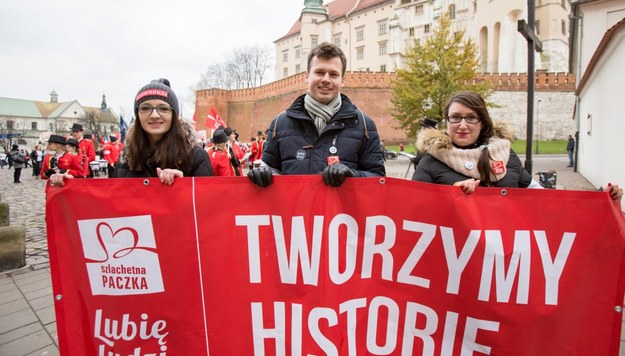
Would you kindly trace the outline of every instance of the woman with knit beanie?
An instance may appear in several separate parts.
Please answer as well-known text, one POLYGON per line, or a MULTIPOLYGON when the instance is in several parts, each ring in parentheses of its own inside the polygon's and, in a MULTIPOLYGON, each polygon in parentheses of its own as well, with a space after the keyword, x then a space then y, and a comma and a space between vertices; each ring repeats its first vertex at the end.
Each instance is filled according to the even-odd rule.
MULTIPOLYGON (((444 107, 444 114, 447 124, 446 132, 433 128, 427 128, 420 131, 417 140, 417 151, 426 153, 417 166, 412 180, 433 183, 460 186, 465 193, 470 194, 479 186, 496 187, 542 188, 524 168, 517 154, 511 149, 512 133, 504 122, 494 124, 487 110, 485 101, 479 94, 472 92, 460 92, 452 96, 444 107)), ((615 185, 607 185, 603 189, 610 192, 613 200, 619 200, 623 194, 622 189, 615 185)))
MULTIPOLYGON (((172 185, 176 177, 199 176, 212 176, 213 172, 207 152, 198 145, 195 133, 191 126, 179 118, 179 102, 167 79, 159 79, 152 81, 140 89, 135 98, 134 111, 136 119, 127 134, 124 149, 116 168, 116 177, 158 177, 162 183, 172 185)), ((53 185, 63 185, 62 178, 54 177, 50 180, 53 185)))

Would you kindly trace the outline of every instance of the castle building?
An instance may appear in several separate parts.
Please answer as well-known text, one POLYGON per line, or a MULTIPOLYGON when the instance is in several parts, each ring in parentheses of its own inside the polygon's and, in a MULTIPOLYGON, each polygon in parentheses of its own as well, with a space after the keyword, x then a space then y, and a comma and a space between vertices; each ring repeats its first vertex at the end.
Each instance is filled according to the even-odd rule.
MULTIPOLYGON (((452 21, 452 32, 464 30, 466 37, 478 45, 482 72, 489 73, 515 73, 527 71, 527 41, 517 30, 517 20, 527 19, 527 0, 335 0, 326 4, 321 0, 305 0, 302 12, 289 31, 275 42, 276 60, 275 78, 280 79, 305 71, 307 55, 320 42, 331 42, 341 47, 347 56, 349 71, 369 71, 392 72, 399 68, 405 68, 404 55, 416 41, 423 41, 434 32, 439 17, 447 13, 452 21)), ((550 72, 569 72, 569 22, 570 0, 536 0, 535 15, 535 30, 543 45, 543 51, 536 54, 535 69, 550 72)))

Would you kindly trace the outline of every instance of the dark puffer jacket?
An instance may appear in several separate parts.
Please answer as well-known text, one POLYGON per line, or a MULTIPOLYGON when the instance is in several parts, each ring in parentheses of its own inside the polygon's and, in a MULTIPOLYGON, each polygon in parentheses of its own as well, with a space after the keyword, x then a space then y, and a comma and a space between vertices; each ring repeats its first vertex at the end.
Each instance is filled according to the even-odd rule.
MULTIPOLYGON (((431 183, 451 185, 457 182, 466 180, 472 178, 467 175, 460 173, 445 163, 433 156, 432 153, 436 151, 443 152, 443 151, 452 152, 452 150, 460 150, 452 145, 451 138, 443 131, 435 129, 423 129, 418 136, 417 147, 419 152, 426 153, 419 162, 415 170, 412 180, 431 183)), ((508 156, 507 158, 505 175, 491 184, 496 187, 510 187, 525 188, 529 187, 532 182, 532 177, 524 168, 517 154, 512 149, 501 153, 508 156)), ((508 126, 503 122, 496 122, 494 126, 494 137, 511 141, 513 136, 512 132, 508 126)), ((467 166, 464 168, 477 167, 477 154, 474 161, 466 162, 467 166)), ((477 149, 471 150, 482 152, 477 149)), ((477 172, 477 168, 473 171, 477 172)))
MULTIPOLYGON (((470 178, 455 171, 445 164, 435 158, 431 154, 426 154, 419 163, 411 180, 433 183, 451 185, 457 182, 466 180, 470 178)), ((532 183, 532 177, 525 170, 519 158, 515 152, 511 150, 509 159, 506 166, 507 173, 500 181, 493 182, 493 186, 498 187, 509 187, 526 188, 532 183)))
POLYGON ((342 95, 342 105, 339 111, 327 124, 319 136, 313 119, 309 116, 304 106, 304 94, 296 99, 290 107, 276 118, 270 124, 262 157, 262 161, 281 174, 289 175, 304 174, 314 174, 322 172, 328 165, 328 157, 334 155, 338 156, 341 163, 354 170, 359 177, 380 176, 386 175, 379 137, 374 122, 359 111, 346 96, 342 95))

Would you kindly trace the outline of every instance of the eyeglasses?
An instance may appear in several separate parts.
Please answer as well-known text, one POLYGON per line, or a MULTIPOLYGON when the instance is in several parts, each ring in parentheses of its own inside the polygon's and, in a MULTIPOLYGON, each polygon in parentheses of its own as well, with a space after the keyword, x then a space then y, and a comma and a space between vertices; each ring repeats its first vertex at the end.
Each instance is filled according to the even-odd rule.
POLYGON ((172 110, 173 110, 171 106, 164 105, 160 105, 155 107, 150 105, 141 105, 138 110, 139 114, 144 115, 151 115, 155 109, 160 116, 167 115, 171 114, 172 110))
POLYGON ((450 123, 459 123, 464 119, 467 123, 472 124, 477 123, 481 121, 481 119, 478 115, 470 114, 466 116, 454 115, 447 116, 446 120, 450 123))

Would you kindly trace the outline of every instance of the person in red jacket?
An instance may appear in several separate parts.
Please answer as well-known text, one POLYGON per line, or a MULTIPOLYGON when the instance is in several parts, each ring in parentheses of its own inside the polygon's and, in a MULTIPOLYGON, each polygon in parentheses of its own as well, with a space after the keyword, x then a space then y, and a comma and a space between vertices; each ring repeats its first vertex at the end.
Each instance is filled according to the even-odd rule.
POLYGON ((257 135, 256 140, 252 142, 251 147, 251 154, 249 159, 252 164, 257 160, 261 160, 262 158, 262 154, 264 143, 263 136, 263 132, 261 131, 257 131, 257 135))
POLYGON ((103 159, 107 160, 108 172, 108 177, 111 178, 115 177, 115 166, 118 160, 119 154, 119 147, 117 144, 117 136, 111 135, 108 142, 104 145, 102 152, 103 152, 103 159))
POLYGON ((93 174, 90 170, 90 166, 89 163, 95 160, 96 156, 94 146, 92 141, 83 138, 83 125, 75 123, 71 128, 71 132, 72 138, 79 142, 79 152, 85 156, 87 161, 86 165, 87 169, 82 175, 86 177, 93 178, 93 174))
POLYGON ((86 170, 86 157, 79 152, 79 142, 72 138, 68 138, 65 145, 66 151, 58 160, 59 173, 66 173, 70 175, 75 178, 83 178, 86 176, 84 174, 86 170))
POLYGON ((65 148, 66 140, 63 136, 57 135, 51 135, 48 140, 48 144, 47 146, 46 153, 42 161, 42 168, 40 172, 40 178, 45 179, 50 179, 51 175, 55 173, 59 173, 58 163, 58 159, 65 153, 65 148))
POLYGON ((208 149, 208 153, 213 170, 214 176, 234 176, 234 172, 230 165, 230 161, 228 155, 226 151, 226 145, 228 138, 223 130, 217 130, 213 133, 212 144, 208 149))

